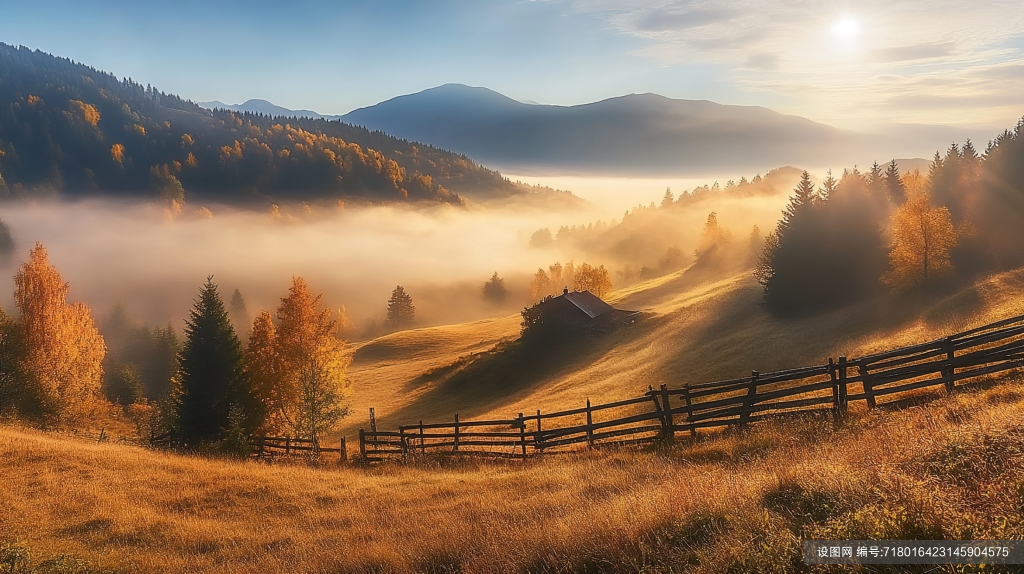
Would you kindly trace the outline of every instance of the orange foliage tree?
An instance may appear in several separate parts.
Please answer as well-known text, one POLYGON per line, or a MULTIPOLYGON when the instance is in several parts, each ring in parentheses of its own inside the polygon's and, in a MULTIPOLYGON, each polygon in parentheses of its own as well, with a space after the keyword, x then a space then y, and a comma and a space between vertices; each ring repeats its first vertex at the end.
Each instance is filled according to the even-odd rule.
POLYGON ((597 267, 593 267, 584 262, 575 273, 573 285, 575 291, 589 291, 598 297, 602 297, 612 290, 612 284, 609 273, 603 265, 597 267))
POLYGON ((286 297, 282 300, 277 312, 279 324, 275 329, 269 313, 263 312, 255 319, 247 353, 247 368, 257 393, 268 408, 267 432, 278 432, 288 429, 300 436, 317 440, 335 427, 348 412, 343 400, 349 384, 345 372, 351 360, 344 343, 336 337, 339 325, 331 317, 331 310, 322 308, 322 295, 314 295, 303 278, 295 277, 286 297))
POLYGON ((952 270, 950 251, 957 243, 957 236, 949 210, 945 207, 932 207, 924 178, 916 170, 903 177, 907 201, 892 215, 892 233, 893 241, 889 255, 890 269, 883 277, 883 281, 895 291, 927 284, 929 280, 952 270))
POLYGON ((32 380, 40 386, 41 395, 49 402, 59 420, 70 418, 83 412, 85 407, 92 402, 100 388, 103 373, 102 362, 106 352, 106 347, 88 307, 82 303, 67 303, 69 284, 64 282, 55 267, 49 264, 46 249, 37 242, 30 254, 30 260, 24 264, 15 276, 15 303, 20 313, 26 341, 26 370, 33 375, 32 380))

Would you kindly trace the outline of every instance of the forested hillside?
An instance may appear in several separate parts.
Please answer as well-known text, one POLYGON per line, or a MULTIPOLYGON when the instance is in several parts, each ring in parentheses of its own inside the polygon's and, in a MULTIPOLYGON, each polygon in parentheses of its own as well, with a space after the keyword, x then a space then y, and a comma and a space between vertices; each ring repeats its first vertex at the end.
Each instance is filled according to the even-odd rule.
POLYGON ((495 172, 477 165, 466 157, 334 121, 266 116, 222 110, 208 111, 180 97, 61 58, 0 43, 0 195, 21 197, 107 195, 160 198, 181 202, 185 197, 227 202, 305 201, 344 198, 389 201, 427 200, 461 204, 461 192, 472 191, 484 197, 515 194, 521 189, 495 172))

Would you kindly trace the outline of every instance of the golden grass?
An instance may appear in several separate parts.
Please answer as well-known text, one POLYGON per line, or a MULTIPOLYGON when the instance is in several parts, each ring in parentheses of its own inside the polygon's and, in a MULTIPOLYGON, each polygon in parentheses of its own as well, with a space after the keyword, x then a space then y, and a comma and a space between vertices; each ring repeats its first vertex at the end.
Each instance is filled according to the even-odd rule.
POLYGON ((751 429, 650 450, 606 450, 508 463, 426 461, 407 466, 388 464, 372 468, 317 468, 189 458, 131 447, 87 443, 19 428, 0 427, 0 496, 6 502, 0 514, 0 540, 18 541, 42 558, 63 552, 118 571, 167 572, 670 572, 783 571, 800 570, 799 537, 898 538, 908 536, 1014 538, 1024 535, 1021 511, 1024 491, 1024 387, 1014 379, 904 409, 855 413, 838 428, 827 417, 770 422, 751 429))

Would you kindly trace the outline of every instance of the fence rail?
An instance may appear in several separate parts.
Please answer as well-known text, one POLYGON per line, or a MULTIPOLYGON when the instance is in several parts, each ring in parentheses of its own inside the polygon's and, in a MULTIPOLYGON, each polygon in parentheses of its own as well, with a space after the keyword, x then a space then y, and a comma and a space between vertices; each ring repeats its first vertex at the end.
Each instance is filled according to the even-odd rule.
POLYGON ((679 388, 651 388, 642 396, 593 406, 588 398, 585 407, 547 413, 523 414, 504 420, 460 420, 457 413, 451 422, 433 422, 399 426, 397 431, 378 431, 375 424, 359 431, 360 456, 369 463, 430 452, 444 452, 452 454, 520 458, 580 445, 594 446, 648 443, 673 438, 682 432, 694 436, 701 430, 732 426, 743 427, 770 417, 823 412, 842 418, 851 402, 863 401, 869 409, 877 407, 879 398, 898 400, 900 395, 930 387, 942 387, 949 392, 977 378, 1024 366, 1024 316, 1016 316, 940 339, 851 359, 843 356, 820 365, 763 373, 752 371, 749 377, 684 385, 679 388))

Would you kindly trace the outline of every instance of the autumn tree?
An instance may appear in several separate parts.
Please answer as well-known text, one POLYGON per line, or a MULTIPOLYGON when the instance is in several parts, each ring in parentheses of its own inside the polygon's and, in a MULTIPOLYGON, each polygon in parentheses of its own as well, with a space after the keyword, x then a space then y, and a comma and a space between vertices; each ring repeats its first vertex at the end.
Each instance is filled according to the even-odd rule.
POLYGON ((294 413, 291 418, 296 434, 316 441, 332 430, 348 412, 344 402, 347 385, 346 370, 351 358, 345 349, 344 343, 335 337, 337 323, 330 318, 331 311, 322 307, 322 295, 314 295, 303 278, 296 277, 278 309, 279 327, 276 334, 278 350, 283 371, 280 385, 286 390, 287 400, 295 401, 293 405, 285 405, 285 411, 290 410, 294 413))
POLYGON ((917 286, 925 286, 933 279, 952 270, 950 251, 957 243, 957 236, 948 207, 932 207, 923 176, 916 171, 908 174, 904 179, 907 196, 906 202, 892 215, 892 245, 889 255, 890 269, 882 278, 894 291, 898 291, 917 286))
POLYGON ((294 378, 286 380, 284 376, 284 369, 276 330, 270 311, 262 311, 254 320, 245 353, 245 375, 256 396, 261 402, 266 415, 261 425, 257 430, 265 434, 278 435, 294 430, 295 406, 298 402, 298 390, 295 386, 294 378))
POLYGON ((396 330, 411 326, 415 321, 415 307, 411 297, 400 284, 393 291, 388 303, 387 317, 385 323, 387 328, 396 330))
POLYGON ((498 276, 496 271, 489 280, 484 285, 482 289, 482 296, 488 301, 495 304, 499 304, 505 300, 507 296, 507 291, 505 287, 504 280, 498 276))
MULTIPOLYGON (((186 442, 192 446, 221 440, 229 425, 229 415, 233 406, 243 409, 252 419, 259 412, 259 405, 243 373, 243 357, 241 343, 231 324, 226 307, 211 276, 203 286, 186 323, 185 332, 185 343, 180 355, 181 394, 178 419, 186 442)), ((251 423, 251 429, 258 425, 251 423)))
POLYGON ((696 257, 701 258, 712 256, 720 250, 726 244, 731 243, 732 239, 731 233, 719 225, 716 212, 711 212, 708 216, 701 236, 698 243, 695 253, 696 257))
POLYGON ((15 303, 21 314, 20 324, 24 332, 26 353, 25 368, 32 376, 32 382, 40 387, 39 396, 43 397, 59 420, 80 414, 96 395, 100 388, 103 374, 102 364, 106 351, 106 346, 96 327, 88 307, 82 303, 67 303, 67 297, 70 287, 61 277, 56 268, 49 264, 46 249, 37 242, 28 259, 15 276, 15 303))
POLYGON ((575 273, 573 287, 574 291, 589 291, 598 297, 602 297, 606 294, 611 291, 612 285, 609 273, 603 265, 595 268, 584 262, 575 273))
POLYGON ((26 369, 27 348, 23 326, 0 308, 0 416, 17 416, 30 420, 41 421, 54 413, 47 411, 48 404, 42 393, 42 388, 34 379, 33 374, 26 369))
POLYGON ((552 290, 552 282, 547 273, 543 268, 538 268, 531 283, 530 290, 531 299, 538 300, 550 294, 552 290))

